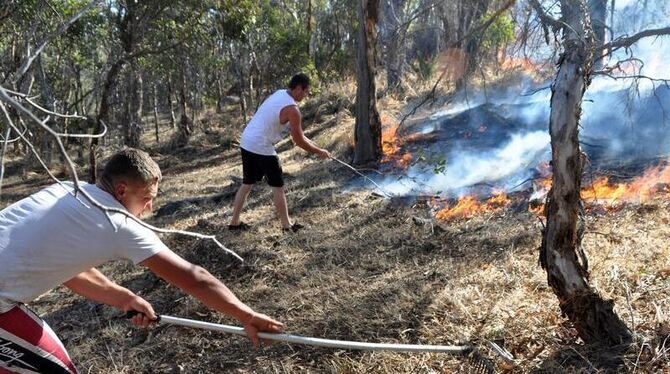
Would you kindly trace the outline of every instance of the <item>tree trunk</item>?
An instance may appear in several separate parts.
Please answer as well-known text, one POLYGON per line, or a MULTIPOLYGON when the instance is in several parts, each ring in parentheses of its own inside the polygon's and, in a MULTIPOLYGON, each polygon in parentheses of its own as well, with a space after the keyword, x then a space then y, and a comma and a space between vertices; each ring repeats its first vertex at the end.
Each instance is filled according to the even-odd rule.
POLYGON ((307 0, 307 5, 306 28, 309 37, 308 50, 308 54, 315 67, 316 65, 316 56, 317 38, 317 34, 314 25, 313 7, 312 0, 307 0))
POLYGON ((186 69, 184 65, 181 70, 180 99, 179 101, 181 114, 175 139, 175 146, 182 147, 188 144, 192 131, 193 123, 187 114, 187 92, 186 69))
POLYGON ((168 91, 168 95, 167 96, 170 114, 170 121, 172 129, 176 129, 176 119, 173 101, 173 84, 171 78, 168 78, 167 87, 168 91))
POLYGON ((126 109, 123 126, 124 130, 124 144, 130 147, 137 148, 141 147, 142 118, 143 96, 142 77, 136 64, 131 63, 128 70, 127 80, 126 109))
POLYGON ((382 155, 381 132, 381 121, 376 107, 375 62, 375 49, 377 38, 376 26, 378 18, 379 0, 359 0, 359 16, 357 56, 357 85, 356 108, 354 165, 363 165, 377 162, 382 155))
MULTIPOLYGON (((109 114, 109 97, 111 94, 117 77, 126 60, 120 59, 113 64, 107 74, 101 94, 98 114, 95 121, 95 126, 93 130, 94 134, 100 133, 103 128, 103 124, 102 123, 107 121, 109 114)), ((89 183, 95 183, 97 179, 97 149, 100 139, 101 138, 92 138, 89 147, 89 183)))
POLYGON ((461 76, 456 78, 456 87, 461 89, 466 83, 467 77, 475 71, 478 63, 479 41, 476 35, 471 35, 472 29, 479 24, 479 20, 484 16, 491 4, 493 0, 475 0, 468 2, 443 2, 439 7, 445 34, 445 42, 447 46, 455 48, 459 50, 458 55, 462 55, 463 72, 461 76))
POLYGON ((588 262, 581 246, 581 240, 584 229, 581 214, 582 209, 580 193, 583 160, 578 137, 582 98, 590 80, 593 57, 593 39, 588 11, 583 0, 561 0, 561 18, 566 24, 563 29, 563 52, 559 61, 559 68, 552 90, 550 121, 550 131, 552 151, 553 183, 549 193, 545 211, 547 223, 543 233, 540 255, 541 266, 547 271, 548 283, 558 297, 561 310, 575 326, 585 343, 602 343, 612 346, 630 342, 631 334, 613 310, 613 302, 602 298, 588 283, 588 262))
POLYGON ((223 111, 223 90, 221 80, 222 80, 221 75, 218 71, 216 74, 217 77, 216 82, 217 99, 216 112, 218 113, 222 113, 223 111))
POLYGON ((159 126, 158 105, 157 85, 155 82, 152 87, 153 109, 154 120, 155 126, 155 139, 158 146, 159 143, 159 126))
POLYGON ((405 58, 404 39, 406 30, 409 25, 401 25, 401 21, 404 20, 404 0, 384 0, 383 13, 383 25, 382 29, 383 33, 382 40, 384 40, 383 45, 386 46, 386 63, 387 91, 394 92, 402 92, 402 80, 405 58))
POLYGON ((76 78, 75 81, 76 86, 75 97, 76 102, 75 109, 80 114, 84 115, 86 112, 84 108, 84 102, 85 94, 84 96, 83 86, 81 78, 81 69, 79 65, 75 63, 74 68, 76 78))
MULTIPOLYGON (((55 102, 51 85, 46 75, 42 61, 41 55, 39 55, 36 60, 41 92, 41 96, 46 109, 50 111, 55 111, 55 102)), ((47 166, 51 165, 53 157, 53 145, 54 139, 52 139, 50 135, 44 132, 40 132, 41 136, 41 147, 44 162, 47 166)), ((55 121, 53 120, 48 123, 54 130, 58 131, 55 121)))
MULTIPOLYGON (((588 0, 588 2, 591 18, 596 48, 600 47, 605 43, 606 37, 606 31, 607 27, 606 23, 607 13, 607 0, 588 0)), ((603 62, 602 56, 595 56, 596 58, 594 62, 594 70, 598 70, 602 69, 604 61, 603 62)))
POLYGON ((241 52, 236 58, 233 49, 233 44, 229 42, 228 46, 228 50, 231 61, 236 61, 237 63, 233 62, 233 66, 237 75, 239 88, 240 108, 244 123, 246 124, 248 122, 247 111, 247 105, 245 93, 245 86, 244 71, 241 52))
POLYGON ((190 64, 187 63, 186 67, 187 75, 187 80, 190 84, 190 89, 187 90, 187 96, 191 113, 190 118, 195 126, 198 122, 198 76, 194 72, 194 67, 190 64))

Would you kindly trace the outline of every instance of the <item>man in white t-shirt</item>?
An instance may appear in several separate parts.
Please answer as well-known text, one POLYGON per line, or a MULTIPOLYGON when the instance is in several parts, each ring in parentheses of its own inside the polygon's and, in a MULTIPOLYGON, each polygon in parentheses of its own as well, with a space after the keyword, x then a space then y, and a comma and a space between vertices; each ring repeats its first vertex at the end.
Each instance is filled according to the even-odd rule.
POLYGON ((247 125, 242 135, 240 145, 243 168, 243 184, 236 193, 231 221, 228 227, 232 230, 241 230, 248 229, 249 225, 240 220, 242 209, 253 184, 266 178, 268 185, 272 188, 274 204, 283 229, 287 231, 297 231, 304 226, 290 221, 287 207, 281 166, 274 145, 290 132, 292 139, 297 146, 324 159, 330 156, 328 151, 319 147, 304 135, 301 123, 301 114, 297 104, 309 94, 310 80, 307 75, 301 73, 292 77, 287 89, 278 90, 270 96, 263 102, 247 125))
MULTIPOLYGON (((11 205, 0 212, 0 372, 77 373, 76 369, 61 342, 47 324, 25 306, 40 295, 61 284, 84 297, 128 311, 140 312, 131 319, 135 325, 147 326, 156 319, 156 314, 148 302, 131 291, 114 283, 94 268, 111 260, 126 259, 146 267, 165 280, 197 298, 209 307, 235 318, 241 322, 253 343, 258 344, 257 331, 280 332, 282 324, 263 314, 257 313, 243 303, 221 282, 204 269, 185 260, 166 247, 154 232, 141 225, 126 214, 118 213, 107 214, 92 204, 84 194, 73 195, 73 184, 55 184, 11 205)), ((140 218, 144 212, 151 210, 161 176, 160 168, 144 151, 127 149, 116 154, 108 161, 97 185, 82 184, 80 188, 100 204, 125 211, 130 215, 140 218)))

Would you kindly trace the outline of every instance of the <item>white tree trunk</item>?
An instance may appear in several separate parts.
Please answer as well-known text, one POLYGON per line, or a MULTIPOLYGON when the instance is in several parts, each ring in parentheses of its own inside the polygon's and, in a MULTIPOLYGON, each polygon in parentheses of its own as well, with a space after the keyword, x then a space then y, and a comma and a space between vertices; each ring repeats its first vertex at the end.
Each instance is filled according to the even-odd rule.
POLYGON ((589 83, 592 67, 594 40, 590 25, 589 13, 584 0, 561 0, 562 19, 567 23, 563 30, 563 51, 559 63, 559 70, 552 88, 550 129, 552 152, 553 182, 545 210, 548 224, 544 230, 540 258, 540 263, 547 272, 548 282, 557 296, 562 311, 573 323, 583 340, 588 343, 603 343, 612 346, 630 342, 630 332, 613 310, 613 302, 602 298, 588 283, 588 263, 581 247, 583 228, 580 217, 582 208, 580 195, 582 167, 583 162, 578 137, 582 98, 589 83))

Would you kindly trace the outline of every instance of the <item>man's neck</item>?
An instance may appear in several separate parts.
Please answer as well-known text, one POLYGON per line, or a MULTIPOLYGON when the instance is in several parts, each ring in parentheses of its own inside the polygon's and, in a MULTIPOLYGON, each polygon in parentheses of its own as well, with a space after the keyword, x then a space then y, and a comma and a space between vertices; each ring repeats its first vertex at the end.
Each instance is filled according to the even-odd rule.
POLYGON ((101 178, 97 181, 96 185, 97 187, 113 196, 114 196, 113 187, 112 183, 108 181, 101 178))
POLYGON ((286 89, 286 90, 289 95, 290 96, 292 97, 295 102, 296 100, 296 99, 291 90, 290 89, 286 89))

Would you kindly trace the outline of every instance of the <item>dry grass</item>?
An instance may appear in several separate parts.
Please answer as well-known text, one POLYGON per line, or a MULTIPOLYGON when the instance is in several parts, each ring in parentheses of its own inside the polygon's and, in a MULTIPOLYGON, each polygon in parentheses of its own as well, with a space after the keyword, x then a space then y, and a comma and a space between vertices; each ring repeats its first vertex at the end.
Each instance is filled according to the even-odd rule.
MULTIPOLYGON (((615 300, 616 310, 637 336, 630 350, 620 355, 617 369, 612 369, 612 354, 584 346, 559 311, 556 299, 546 284, 546 276, 537 264, 541 227, 533 214, 504 211, 434 226, 417 224, 413 217, 429 217, 431 209, 422 203, 406 204, 380 198, 366 191, 350 191, 347 183, 353 176, 340 165, 310 158, 286 142, 279 145, 287 181, 289 209, 295 219, 310 226, 308 230, 288 235, 282 233, 271 205, 269 188, 260 185, 252 191, 243 218, 254 226, 249 232, 233 233, 226 231, 230 208, 242 168, 236 147, 218 145, 217 136, 231 136, 224 115, 210 123, 207 135, 201 132, 188 148, 171 152, 152 146, 165 175, 152 223, 218 235, 223 242, 246 259, 243 265, 206 242, 173 236, 164 237, 165 243, 188 260, 201 264, 221 279, 246 303, 285 322, 287 332, 336 339, 408 343, 443 344, 498 342, 512 352, 519 366, 510 368, 498 361, 498 370, 516 372, 668 372, 670 367, 663 347, 670 296, 667 243, 670 215, 667 201, 629 207, 604 216, 590 215, 584 244, 590 260, 593 284, 604 296, 615 300)), ((256 352, 245 339, 211 332, 166 326, 143 330, 132 327, 115 309, 88 302, 59 287, 32 304, 62 338, 83 373, 295 373, 459 373, 471 370, 464 359, 432 354, 365 353, 278 344, 256 352)), ((122 262, 101 266, 102 272, 148 299, 159 313, 216 322, 233 323, 140 268, 122 262)), ((335 113, 315 117, 315 123, 308 123, 307 134, 345 160, 350 157, 353 120, 343 107, 335 113)), ((34 190, 42 183, 28 183, 12 176, 3 189, 3 205, 34 190)), ((380 101, 388 116, 397 116, 400 106, 394 98, 380 101)))

